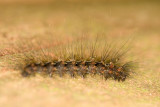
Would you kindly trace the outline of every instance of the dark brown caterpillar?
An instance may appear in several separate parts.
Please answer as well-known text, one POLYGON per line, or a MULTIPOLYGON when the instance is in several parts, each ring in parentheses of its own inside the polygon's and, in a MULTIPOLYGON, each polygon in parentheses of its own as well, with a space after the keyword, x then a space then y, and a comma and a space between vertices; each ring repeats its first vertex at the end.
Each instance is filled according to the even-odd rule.
POLYGON ((133 61, 125 61, 126 57, 125 55, 128 50, 125 46, 126 46, 126 44, 122 45, 123 46, 119 45, 121 47, 115 47, 114 43, 112 45, 105 43, 107 42, 102 40, 100 41, 80 42, 80 43, 76 41, 76 43, 70 44, 63 46, 50 48, 46 49, 34 50, 27 52, 15 54, 10 58, 12 62, 9 62, 14 65, 14 68, 19 68, 22 72, 22 76, 26 77, 38 74, 38 73, 50 76, 51 77, 55 74, 60 75, 58 76, 62 77, 67 74, 73 77, 81 76, 83 78, 87 77, 87 75, 99 75, 106 79, 111 78, 115 79, 113 80, 124 81, 133 71, 135 64, 133 61))
POLYGON ((105 79, 112 78, 115 80, 122 81, 124 81, 125 80, 128 75, 129 77, 129 71, 128 67, 130 67, 131 62, 129 62, 125 64, 122 66, 115 66, 112 62, 104 64, 105 63, 100 62, 82 61, 58 61, 56 62, 52 62, 44 64, 35 64, 27 65, 24 69, 22 73, 22 75, 26 77, 26 76, 35 75, 37 73, 43 73, 48 74, 51 78, 53 74, 57 74, 61 77, 62 77, 66 74, 68 74, 72 77, 81 76, 83 78, 85 78, 88 74, 93 75, 102 75, 105 79))

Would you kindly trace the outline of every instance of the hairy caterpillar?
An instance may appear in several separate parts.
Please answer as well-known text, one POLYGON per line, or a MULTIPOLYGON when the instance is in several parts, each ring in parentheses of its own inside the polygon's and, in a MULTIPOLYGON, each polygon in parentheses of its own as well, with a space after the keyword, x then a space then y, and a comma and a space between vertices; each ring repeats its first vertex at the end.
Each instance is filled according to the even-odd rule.
POLYGON ((36 50, 32 50, 28 52, 19 53, 12 56, 8 58, 12 61, 11 63, 17 66, 14 66, 22 71, 22 76, 26 77, 36 75, 37 73, 50 76, 51 77, 56 74, 60 76, 61 77, 65 76, 67 74, 73 77, 81 76, 83 78, 87 77, 87 75, 93 75, 91 76, 98 75, 103 76, 105 79, 112 78, 119 81, 124 81, 130 74, 133 70, 134 66, 134 62, 132 61, 126 61, 125 59, 125 55, 129 49, 125 47, 126 45, 127 44, 121 45, 116 48, 115 45, 108 43, 107 44, 105 40, 94 41, 90 40, 90 42, 83 40, 83 42, 81 41, 77 41, 71 44, 59 46, 54 46, 56 47, 51 48, 36 50))
POLYGON ((96 75, 103 75, 105 79, 112 78, 119 81, 124 81, 129 74, 129 69, 131 62, 129 62, 123 65, 124 66, 119 66, 119 67, 114 65, 114 63, 110 62, 105 64, 101 62, 89 61, 83 61, 85 62, 79 61, 57 61, 53 62, 49 62, 44 64, 31 64, 26 66, 23 70, 22 75, 25 76, 33 75, 37 72, 38 73, 45 73, 52 77, 53 73, 56 73, 61 77, 67 73, 72 77, 78 76, 78 75, 84 78, 85 78, 87 74, 96 75))

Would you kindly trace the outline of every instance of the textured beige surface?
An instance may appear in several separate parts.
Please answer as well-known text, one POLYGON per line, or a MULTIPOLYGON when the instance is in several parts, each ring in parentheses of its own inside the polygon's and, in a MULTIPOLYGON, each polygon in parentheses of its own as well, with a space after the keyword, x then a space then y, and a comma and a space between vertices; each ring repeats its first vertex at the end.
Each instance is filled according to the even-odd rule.
POLYGON ((160 107, 160 62, 159 64, 160 57, 159 55, 160 51, 160 20, 159 9, 160 11, 159 3, 145 2, 143 3, 113 4, 115 3, 107 4, 78 4, 74 5, 70 4, 36 5, 6 5, 8 6, 0 5, 0 49, 5 49, 23 38, 32 40, 50 35, 54 38, 60 38, 59 42, 69 38, 72 40, 74 37, 84 35, 92 36, 101 35, 106 35, 115 41, 117 37, 120 38, 120 42, 129 38, 134 37, 132 44, 133 46, 130 55, 135 57, 140 63, 140 67, 133 76, 122 83, 120 83, 110 80, 105 81, 100 78, 74 79, 68 78, 60 78, 58 77, 54 79, 48 78, 38 77, 26 79, 21 77, 20 72, 1 67, 0 74, 0 106, 11 107, 31 107, 58 106, 79 106, 94 107, 100 106, 135 107, 160 107))

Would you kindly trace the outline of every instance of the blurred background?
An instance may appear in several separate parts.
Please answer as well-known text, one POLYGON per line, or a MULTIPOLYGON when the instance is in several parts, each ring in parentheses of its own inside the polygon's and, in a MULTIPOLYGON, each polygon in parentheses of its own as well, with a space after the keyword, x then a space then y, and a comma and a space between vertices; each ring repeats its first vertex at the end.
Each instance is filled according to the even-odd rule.
POLYGON ((98 33, 105 34, 112 36, 138 35, 142 36, 146 36, 152 34, 156 35, 159 33, 160 21, 159 22, 160 17, 159 12, 160 8, 160 4, 158 0, 99 0, 4 0, 0 0, 0 36, 7 36, 14 39, 18 36, 22 36, 51 35, 53 34, 56 35, 77 36, 86 33, 92 35, 97 35, 98 33))

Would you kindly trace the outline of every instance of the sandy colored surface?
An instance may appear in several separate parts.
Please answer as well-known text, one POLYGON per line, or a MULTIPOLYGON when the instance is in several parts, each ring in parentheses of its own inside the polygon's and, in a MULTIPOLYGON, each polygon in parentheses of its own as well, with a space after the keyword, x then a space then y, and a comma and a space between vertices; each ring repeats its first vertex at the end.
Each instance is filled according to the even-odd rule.
POLYGON ((38 38, 50 36, 59 39, 59 41, 63 41, 67 39, 72 40, 77 37, 83 35, 93 36, 100 35, 106 35, 114 40, 119 37, 122 41, 129 38, 134 38, 132 43, 133 47, 131 51, 130 55, 135 57, 140 63, 140 67, 133 76, 132 78, 128 78, 125 82, 116 82, 113 80, 109 80, 105 81, 99 78, 75 79, 67 78, 60 78, 58 77, 54 79, 41 77, 29 78, 29 79, 21 77, 20 72, 1 67, 0 74, 0 106, 11 107, 29 107, 60 106, 70 107, 72 106, 101 107, 105 106, 128 107, 160 107, 160 62, 159 64, 160 56, 159 57, 160 49, 160 25, 159 2, 145 2, 137 3, 131 3, 108 3, 78 4, 74 3, 64 4, 59 4, 31 5, 0 5, 0 49, 4 49, 16 43, 22 39, 27 39, 34 40, 34 38, 38 38))

